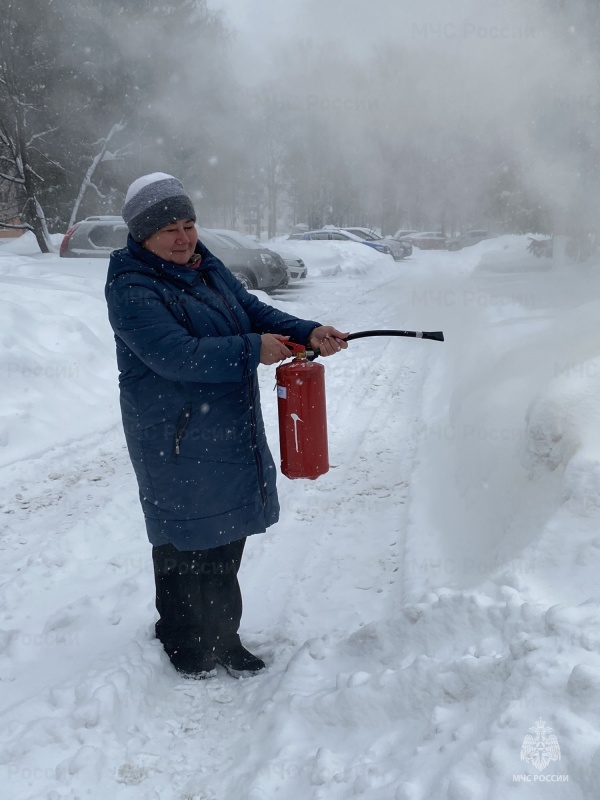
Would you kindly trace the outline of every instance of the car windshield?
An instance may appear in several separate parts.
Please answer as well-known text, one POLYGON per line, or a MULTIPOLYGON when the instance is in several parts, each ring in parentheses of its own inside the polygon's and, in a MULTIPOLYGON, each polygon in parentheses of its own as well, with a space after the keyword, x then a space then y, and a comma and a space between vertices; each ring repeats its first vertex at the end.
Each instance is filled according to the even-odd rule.
POLYGON ((240 245, 235 244, 233 241, 227 239, 208 229, 197 227, 198 235, 203 244, 207 246, 209 250, 216 249, 221 249, 225 248, 234 250, 240 248, 240 245))
POLYGON ((337 231, 335 238, 353 241, 356 242, 362 242, 363 238, 354 234, 350 232, 346 231, 341 232, 337 231))
POLYGON ((88 236, 89 240, 95 247, 102 248, 115 249, 125 247, 127 242, 128 228, 123 224, 116 224, 112 225, 97 225, 90 230, 88 236))
POLYGON ((234 246, 260 250, 264 249, 261 245, 249 237, 236 231, 232 231, 223 229, 214 229, 214 231, 218 236, 231 242, 234 246))
POLYGON ((370 232, 357 229, 345 229, 349 232, 365 240, 370 241, 375 241, 382 237, 380 237, 370 232))

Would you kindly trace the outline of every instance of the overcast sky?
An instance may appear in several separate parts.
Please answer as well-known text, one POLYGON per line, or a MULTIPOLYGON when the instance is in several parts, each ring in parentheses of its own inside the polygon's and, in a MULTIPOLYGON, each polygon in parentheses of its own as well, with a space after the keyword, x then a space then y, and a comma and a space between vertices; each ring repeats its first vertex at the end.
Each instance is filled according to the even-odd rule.
MULTIPOLYGON (((470 138, 486 141, 489 151, 510 152, 536 190, 570 204, 579 181, 580 148, 577 144, 577 123, 570 118, 582 112, 582 102, 590 98, 596 103, 596 61, 588 55, 586 37, 575 37, 576 28, 542 4, 523 0, 396 0, 260 0, 208 0, 212 8, 222 10, 236 35, 234 51, 239 79, 249 87, 281 83, 282 98, 296 108, 303 108, 300 97, 288 92, 308 92, 305 101, 320 97, 322 107, 334 108, 340 97, 349 102, 362 91, 379 98, 379 105, 368 121, 380 138, 387 136, 393 150, 400 136, 430 154, 437 149, 444 158, 454 148, 461 152, 470 138), (373 65, 390 63, 390 73, 379 72, 373 65), (294 70, 285 68, 292 56, 294 70)), ((355 127, 340 125, 344 136, 355 127)))
POLYGON ((287 0, 281 3, 273 0, 212 0, 211 5, 215 8, 220 8, 224 10, 230 22, 237 32, 241 41, 251 46, 264 46, 274 39, 286 38, 293 34, 297 19, 299 0, 287 0))
MULTIPOLYGON (((368 4, 361 0, 294 0, 212 0, 211 7, 224 10, 230 23, 237 33, 238 52, 249 74, 261 63, 269 63, 268 52, 274 43, 296 38, 320 41, 337 40, 359 56, 386 42, 395 42, 419 49, 430 47, 439 49, 492 46, 513 41, 523 36, 527 28, 532 32, 520 3, 509 0, 454 0, 451 6, 444 0, 370 0, 368 4)), ((542 33, 538 28, 534 33, 538 38, 542 33)))
POLYGON ((423 25, 429 25, 429 38, 490 38, 505 37, 524 23, 518 4, 501 0, 454 0, 451 6, 444 0, 370 0, 368 4, 361 0, 287 0, 280 2, 273 0, 212 0, 212 7, 222 8, 243 37, 263 44, 274 38, 281 39, 295 33, 303 36, 313 35, 317 38, 352 37, 357 44, 366 39, 371 43, 383 40, 419 40, 425 38, 423 25))

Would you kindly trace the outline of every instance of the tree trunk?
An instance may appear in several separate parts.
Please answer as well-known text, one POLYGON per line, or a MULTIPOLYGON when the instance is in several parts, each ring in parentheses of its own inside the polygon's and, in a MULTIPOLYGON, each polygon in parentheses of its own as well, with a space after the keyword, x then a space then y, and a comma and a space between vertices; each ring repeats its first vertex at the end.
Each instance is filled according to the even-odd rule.
POLYGON ((268 230, 268 238, 271 239, 276 235, 277 215, 277 189, 276 185, 269 186, 269 207, 268 230))
POLYGON ((27 198, 25 209, 25 214, 26 220, 35 236, 38 245, 42 253, 56 252, 52 244, 49 232, 47 226, 44 211, 35 194, 30 194, 27 198))
POLYGON ((256 188, 255 193, 255 205, 256 223, 255 234, 259 242, 261 239, 261 223, 262 211, 258 188, 256 188))
POLYGON ((55 252, 55 248, 52 244, 48 230, 44 213, 42 208, 36 198, 34 198, 36 208, 36 212, 31 218, 30 223, 38 245, 42 253, 46 253, 55 252))
POLYGON ((37 243, 42 253, 54 252, 47 226, 44 211, 37 197, 36 180, 28 162, 28 152, 24 134, 25 124, 23 116, 19 114, 17 118, 17 132, 15 140, 17 155, 16 159, 18 166, 25 198, 23 213, 24 221, 28 223, 36 238, 37 243))
POLYGON ((67 227, 70 228, 75 224, 83 199, 88 188, 93 185, 93 178, 96 171, 103 160, 106 154, 108 146, 114 135, 122 131, 125 126, 123 121, 113 124, 108 134, 101 142, 101 146, 98 152, 94 157, 82 181, 78 195, 75 201, 67 227))

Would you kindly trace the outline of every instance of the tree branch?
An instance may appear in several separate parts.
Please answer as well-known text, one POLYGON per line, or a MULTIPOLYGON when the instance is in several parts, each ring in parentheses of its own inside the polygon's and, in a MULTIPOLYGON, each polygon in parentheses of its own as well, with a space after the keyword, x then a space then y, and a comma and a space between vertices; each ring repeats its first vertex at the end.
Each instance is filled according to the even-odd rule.
POLYGON ((20 184, 24 184, 24 178, 11 176, 3 173, 0 173, 0 179, 2 179, 12 183, 20 184))
POLYGON ((47 130, 43 132, 32 135, 28 142, 26 144, 27 148, 31 147, 33 142, 37 139, 43 138, 47 135, 55 132, 63 126, 57 126, 47 130))
POLYGON ((0 228, 12 229, 19 230, 26 230, 33 231, 32 227, 29 223, 15 224, 11 224, 0 221, 0 228))

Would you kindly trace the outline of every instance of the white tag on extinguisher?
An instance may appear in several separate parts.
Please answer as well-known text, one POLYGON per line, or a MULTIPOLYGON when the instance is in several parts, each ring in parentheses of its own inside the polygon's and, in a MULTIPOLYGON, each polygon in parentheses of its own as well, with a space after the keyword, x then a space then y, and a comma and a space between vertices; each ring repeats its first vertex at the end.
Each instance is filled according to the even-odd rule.
POLYGON ((287 386, 277 385, 277 397, 279 398, 286 399, 287 397, 287 386))

